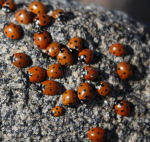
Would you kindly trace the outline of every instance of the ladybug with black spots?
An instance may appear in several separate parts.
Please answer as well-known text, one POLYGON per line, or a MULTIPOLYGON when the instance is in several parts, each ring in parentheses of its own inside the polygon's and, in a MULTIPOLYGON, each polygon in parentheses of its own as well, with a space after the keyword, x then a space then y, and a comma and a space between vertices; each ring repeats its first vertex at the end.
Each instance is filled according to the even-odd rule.
POLYGON ((120 62, 117 67, 117 73, 120 79, 124 80, 129 78, 132 74, 132 69, 131 65, 125 62, 120 62))
POLYGON ((85 102, 87 102, 91 100, 93 96, 94 93, 93 90, 92 86, 88 83, 81 83, 78 88, 78 92, 77 90, 79 100, 84 103, 85 102))
POLYGON ((49 56, 53 58, 57 56, 60 50, 61 46, 58 42, 53 42, 47 46, 46 50, 49 55, 49 56))
POLYGON ((67 90, 63 93, 62 100, 64 105, 69 106, 74 106, 77 102, 77 97, 74 91, 72 90, 67 90))
POLYGON ((62 77, 63 73, 63 69, 61 64, 53 64, 49 66, 47 70, 47 74, 49 78, 51 78, 56 79, 62 77))
POLYGON ((50 34, 46 31, 42 31, 40 32, 36 32, 34 35, 34 43, 41 49, 46 49, 46 48, 51 42, 51 38, 50 34))
POLYGON ((5 0, 2 5, 2 10, 7 11, 5 12, 10 12, 15 11, 17 7, 15 2, 13 1, 15 0, 5 0))
POLYGON ((52 108, 51 113, 52 116, 57 117, 62 116, 64 112, 64 108, 60 106, 56 106, 52 108))
POLYGON ((125 55, 125 51, 124 46, 123 44, 116 43, 112 45, 111 45, 109 49, 109 52, 114 55, 117 56, 124 56, 125 55))
POLYGON ((18 10, 15 14, 16 21, 18 21, 20 23, 24 24, 28 24, 32 22, 32 18, 31 13, 23 9, 18 10))
POLYGON ((28 73, 29 81, 32 83, 38 83, 44 81, 46 77, 46 73, 45 69, 42 68, 37 66, 32 66, 34 67, 30 67, 27 72, 28 73))
POLYGON ((103 81, 102 81, 96 85, 96 88, 99 95, 104 96, 108 95, 111 91, 111 89, 109 85, 107 85, 109 84, 103 81))
POLYGON ((79 53, 83 48, 83 42, 82 38, 78 37, 74 37, 70 39, 68 43, 68 47, 72 50, 77 50, 79 53))
POLYGON ((54 19, 61 18, 62 20, 63 16, 64 18, 66 14, 65 14, 64 10, 60 9, 56 9, 52 11, 52 16, 54 19))
POLYGON ((81 71, 82 77, 86 80, 88 80, 93 81, 98 79, 98 74, 99 76, 98 72, 94 67, 90 66, 85 66, 81 71))
POLYGON ((118 115, 123 116, 128 116, 130 113, 130 106, 126 100, 121 100, 123 101, 119 101, 115 106, 115 110, 118 115))
POLYGON ((65 66, 68 66, 73 64, 74 60, 73 56, 69 50, 65 48, 62 48, 59 52, 57 56, 57 59, 59 63, 65 66))
POLYGON ((12 64, 17 67, 19 68, 23 68, 27 67, 30 63, 30 59, 29 56, 28 56, 24 53, 17 53, 13 54, 13 56, 11 58, 12 64))
POLYGON ((52 96, 59 93, 60 89, 60 86, 58 82, 51 80, 47 80, 43 82, 42 83, 42 91, 44 95, 47 95, 52 96))
POLYGON ((8 38, 13 39, 20 39, 22 36, 22 30, 20 26, 13 23, 8 23, 6 24, 5 24, 3 29, 4 33, 8 38))
POLYGON ((50 21, 50 16, 49 16, 45 14, 40 14, 36 16, 33 20, 34 24, 36 28, 47 26, 50 24, 51 20, 50 21))
POLYGON ((105 132, 105 130, 99 127, 94 127, 96 128, 92 128, 88 131, 88 135, 87 133, 89 139, 93 142, 104 142, 105 132))
POLYGON ((4 0, 0 0, 0 7, 1 9, 3 2, 4 4, 4 0))
POLYGON ((89 49, 83 49, 83 50, 79 52, 78 56, 78 60, 82 62, 86 62, 84 63, 89 64, 92 62, 93 58, 93 51, 89 49))
POLYGON ((35 14, 45 14, 46 12, 46 8, 41 2, 37 1, 32 1, 34 2, 30 3, 28 7, 30 11, 34 13, 35 14))

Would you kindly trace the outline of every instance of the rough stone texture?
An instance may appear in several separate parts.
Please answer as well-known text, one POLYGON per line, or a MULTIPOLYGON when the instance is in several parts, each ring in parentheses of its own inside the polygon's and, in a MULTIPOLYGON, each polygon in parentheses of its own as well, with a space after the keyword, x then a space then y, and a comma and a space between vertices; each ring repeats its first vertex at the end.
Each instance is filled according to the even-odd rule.
MULTIPOLYGON (((62 8, 67 12, 67 22, 61 22, 57 20, 49 27, 45 29, 51 33, 52 39, 65 45, 66 45, 71 36, 79 36, 85 39, 85 47, 94 50, 95 59, 92 65, 98 69, 100 73, 99 80, 105 80, 110 83, 112 87, 112 91, 108 97, 99 97, 96 92, 92 101, 86 105, 79 104, 76 108, 67 108, 64 116, 57 118, 52 117, 50 114, 52 107, 56 105, 62 105, 61 94, 51 97, 42 95, 39 86, 41 84, 31 84, 27 82, 26 74, 27 68, 23 69, 18 69, 11 64, 10 57, 13 53, 21 51, 26 53, 31 57, 33 62, 32 66, 36 65, 46 69, 49 65, 56 62, 56 60, 52 59, 46 55, 34 45, 33 39, 33 35, 36 31, 32 24, 28 25, 22 25, 25 34, 22 40, 11 40, 5 37, 3 33, 3 27, 6 22, 12 21, 16 23, 14 17, 14 13, 6 14, 0 9, 0 96, 0 141, 7 142, 81 142, 88 142, 89 141, 86 134, 91 127, 99 126, 105 129, 107 134, 106 141, 113 142, 146 142, 150 141, 149 129, 150 117, 149 113, 150 103, 150 41, 149 36, 144 27, 144 26, 134 20, 123 13, 116 11, 110 11, 99 6, 94 5, 84 6, 75 2, 67 2, 67 0, 43 0, 43 3, 48 6, 49 10, 48 14, 50 15, 52 10, 57 7, 62 8), (124 81, 119 80, 116 74, 116 67, 119 62, 125 60, 133 65, 134 72, 133 76, 130 80, 124 81), (114 105, 117 100, 123 99, 124 98, 131 103, 132 112, 129 117, 121 117, 117 115, 114 110, 114 105), (109 46, 115 42, 119 42, 126 45, 127 55, 124 57, 115 57, 108 52, 109 46)), ((81 83, 80 71, 84 64, 78 63, 68 67, 67 67, 63 78, 57 80, 67 89, 73 89, 77 90, 77 86, 81 83)), ((29 2, 27 0, 27 4, 19 5, 19 7, 26 7, 29 2)), ((17 0, 18 3, 23 1, 17 0)))

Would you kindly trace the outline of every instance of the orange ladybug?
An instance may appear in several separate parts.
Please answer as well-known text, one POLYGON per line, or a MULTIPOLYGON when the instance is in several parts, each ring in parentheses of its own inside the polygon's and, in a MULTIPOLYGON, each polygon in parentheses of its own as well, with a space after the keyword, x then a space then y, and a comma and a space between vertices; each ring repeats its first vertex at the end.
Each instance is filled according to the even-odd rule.
POLYGON ((8 23, 10 24, 5 24, 3 30, 5 35, 11 39, 17 39, 21 38, 22 34, 22 30, 20 26, 13 23, 8 23))
POLYGON ((50 18, 51 17, 45 14, 40 14, 36 16, 33 20, 33 21, 35 25, 35 27, 41 27, 49 25, 51 21, 50 18))
POLYGON ((17 8, 15 3, 14 0, 5 0, 2 5, 2 9, 7 12, 15 11, 16 9, 17 8))
POLYGON ((114 55, 117 56, 124 56, 125 55, 125 51, 124 46, 123 44, 116 43, 112 45, 111 45, 109 49, 109 52, 114 55))
POLYGON ((41 32, 36 32, 34 35, 34 42, 40 49, 44 49, 49 45, 51 41, 51 37, 49 33, 47 31, 43 31, 41 32))
POLYGON ((45 14, 46 12, 46 8, 41 2, 37 1, 32 1, 34 2, 30 3, 28 9, 29 7, 29 10, 35 14, 45 14))
POLYGON ((4 2, 4 0, 0 0, 0 9, 1 7, 4 2))
POLYGON ((128 116, 130 113, 130 105, 124 100, 121 101, 115 105, 115 107, 116 113, 122 116, 128 116))
POLYGON ((85 80, 89 80, 93 81, 97 79, 98 77, 98 71, 94 68, 91 66, 85 66, 81 73, 85 80))
POLYGON ((46 50, 49 55, 49 56, 53 57, 53 58, 57 56, 60 50, 60 44, 58 42, 54 42, 50 44, 49 44, 47 48, 46 49, 46 50))
POLYGON ((99 94, 100 95, 105 96, 109 94, 111 90, 110 86, 105 82, 103 81, 101 81, 100 84, 99 83, 96 87, 99 94))
POLYGON ((78 96, 79 100, 83 101, 81 102, 86 102, 92 99, 93 95, 93 89, 90 84, 86 83, 81 83, 78 88, 78 96))
POLYGON ((60 87, 59 83, 55 82, 57 81, 49 80, 45 80, 47 81, 42 82, 42 91, 44 95, 47 95, 52 96, 59 93, 60 89, 60 87))
POLYGON ((23 9, 18 10, 15 14, 16 21, 18 21, 20 23, 25 24, 29 24, 32 20, 32 18, 31 13, 23 9))
POLYGON ((74 60, 72 55, 69 51, 68 49, 64 48, 62 48, 57 56, 57 59, 59 63, 66 66, 71 65, 72 65, 74 60))
POLYGON ((62 77, 63 74, 63 70, 61 64, 52 64, 52 66, 51 64, 47 70, 47 74, 49 78, 57 79, 58 78, 62 77))
POLYGON ((131 65, 125 62, 120 62, 117 67, 117 73, 120 78, 124 80, 128 78, 130 78, 128 77, 132 75, 132 70, 131 65))
POLYGON ((74 106, 77 102, 77 97, 74 91, 72 90, 66 90, 63 94, 62 98, 64 106, 65 105, 70 106, 74 106))
POLYGON ((80 51, 78 56, 80 57, 78 57, 79 61, 83 61, 87 64, 90 64, 92 62, 93 58, 93 51, 89 49, 82 49, 84 50, 80 51))
POLYGON ((35 83, 41 82, 45 80, 46 76, 45 68, 44 70, 43 68, 36 66, 32 67, 30 67, 27 72, 28 72, 29 80, 30 82, 35 83))
POLYGON ((27 67, 30 63, 30 58, 24 53, 16 53, 11 57, 12 63, 13 65, 19 68, 23 68, 27 67))
POLYGON ((89 139, 93 142, 104 142, 105 130, 99 127, 96 127, 91 129, 87 132, 89 133, 87 134, 89 139))
POLYGON ((61 9, 55 9, 52 13, 52 17, 55 19, 59 17, 64 17, 66 15, 64 11, 61 9))
POLYGON ((74 37, 70 39, 68 43, 68 46, 70 49, 74 49, 80 52, 83 48, 83 42, 81 38, 79 37, 74 37))
POLYGON ((51 113, 52 116, 57 117, 62 116, 64 112, 64 108, 60 106, 56 106, 52 108, 51 113))

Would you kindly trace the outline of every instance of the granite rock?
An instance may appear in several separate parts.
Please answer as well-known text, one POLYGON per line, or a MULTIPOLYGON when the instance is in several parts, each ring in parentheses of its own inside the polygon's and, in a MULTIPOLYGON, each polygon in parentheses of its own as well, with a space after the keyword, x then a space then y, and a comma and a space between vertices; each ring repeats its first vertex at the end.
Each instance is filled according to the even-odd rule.
MULTIPOLYGON (((74 89, 76 92, 78 86, 82 81, 80 75, 80 71, 85 65, 79 62, 69 67, 66 67, 64 77, 56 80, 62 84, 63 88, 61 93, 55 96, 44 96, 41 92, 40 87, 40 83, 36 84, 30 84, 27 79, 26 74, 28 68, 22 69, 18 69, 11 64, 10 57, 14 52, 24 52, 32 58, 32 66, 39 66, 46 69, 50 64, 58 62, 45 55, 44 51, 39 50, 33 42, 33 35, 36 31, 33 24, 25 25, 21 25, 24 31, 24 37, 20 40, 11 40, 4 36, 3 31, 4 24, 11 21, 17 23, 14 18, 14 13, 7 14, 0 9, 0 111, 0 141, 7 142, 81 142, 88 142, 87 131, 92 127, 99 126, 106 129, 106 141, 113 142, 146 142, 150 141, 149 127, 150 119, 149 111, 150 107, 150 38, 148 33, 144 26, 127 15, 119 11, 111 11, 100 6, 94 5, 85 6, 76 2, 67 0, 44 0, 42 1, 47 7, 49 16, 55 7, 64 9, 67 13, 67 18, 65 22, 57 20, 50 26, 45 28, 51 34, 53 41, 57 41, 66 46, 71 37, 77 36, 82 37, 85 41, 84 46, 93 50, 95 55, 94 61, 92 64, 93 67, 97 68, 100 74, 99 78, 108 82, 111 84, 112 92, 106 97, 100 97, 95 93, 93 100, 87 104, 80 104, 74 108, 65 107, 66 111, 64 115, 58 118, 52 117, 50 114, 52 107, 56 105, 62 105, 62 93, 64 89, 74 89), (134 73, 131 79, 126 81, 122 81, 117 77, 116 70, 116 65, 122 61, 126 61, 133 65, 134 73), (132 111, 131 115, 128 117, 121 117, 117 115, 114 110, 114 105, 116 101, 121 99, 125 99, 130 103, 132 111), (110 44, 118 42, 125 44, 127 52, 126 56, 122 57, 115 57, 108 52, 110 44)), ((16 0, 19 8, 26 8, 30 1, 16 0)), ((92 85, 96 85, 93 81, 92 85)))

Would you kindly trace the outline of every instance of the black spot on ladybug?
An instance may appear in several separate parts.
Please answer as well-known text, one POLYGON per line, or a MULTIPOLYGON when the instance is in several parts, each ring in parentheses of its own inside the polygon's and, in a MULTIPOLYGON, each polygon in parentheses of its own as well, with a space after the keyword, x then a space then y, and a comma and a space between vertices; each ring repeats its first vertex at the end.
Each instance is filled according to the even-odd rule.
POLYGON ((127 72, 123 72, 124 76, 126 73, 127 72))
POLYGON ((37 12, 40 13, 40 11, 37 12))
POLYGON ((73 41, 77 43, 77 40, 73 41))
POLYGON ((36 77, 39 78, 39 76, 36 77))
POLYGON ((121 110, 121 112, 124 112, 124 110, 121 110))
POLYGON ((47 36, 45 36, 44 39, 47 39, 47 36))
POLYGON ((106 93, 108 90, 109 89, 105 89, 106 93))
POLYGON ((64 56, 63 59, 66 59, 66 56, 64 56))
POLYGON ((20 21, 23 23, 23 20, 20 21))
POLYGON ((42 17, 45 18, 45 16, 42 17))
POLYGON ((44 25, 45 24, 48 22, 44 21, 44 25))
POLYGON ((98 135, 100 135, 100 132, 97 132, 98 135))
POLYGON ((10 36, 13 38, 14 38, 14 35, 10 36))
POLYGON ((115 54, 115 52, 112 53, 115 54))
POLYGON ((55 109, 58 110, 58 108, 55 109))

